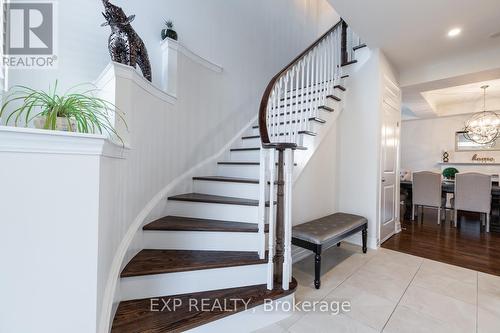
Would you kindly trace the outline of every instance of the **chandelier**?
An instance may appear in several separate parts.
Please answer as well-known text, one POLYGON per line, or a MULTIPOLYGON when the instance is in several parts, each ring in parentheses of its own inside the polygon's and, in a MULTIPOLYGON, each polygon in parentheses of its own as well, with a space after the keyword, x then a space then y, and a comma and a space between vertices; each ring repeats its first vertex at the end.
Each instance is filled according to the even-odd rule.
POLYGON ((467 121, 464 131, 465 132, 464 136, 466 139, 482 145, 486 145, 493 144, 500 136, 500 116, 494 112, 486 110, 486 90, 489 86, 485 85, 480 88, 483 89, 483 111, 475 114, 467 121))

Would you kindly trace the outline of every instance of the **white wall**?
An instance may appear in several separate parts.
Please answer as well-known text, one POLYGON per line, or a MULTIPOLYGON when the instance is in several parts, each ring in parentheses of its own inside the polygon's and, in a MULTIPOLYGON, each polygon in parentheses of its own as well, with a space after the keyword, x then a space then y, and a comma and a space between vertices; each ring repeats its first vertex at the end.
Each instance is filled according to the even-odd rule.
POLYGON ((86 151, 92 144, 75 147, 76 141, 59 141, 52 147, 50 137, 43 135, 14 136, 0 128, 0 169, 2 174, 0 192, 0 261, 2 265, 0 276, 0 333, 29 332, 77 332, 86 333, 95 331, 97 297, 96 286, 98 249, 97 244, 98 221, 99 157, 86 151))
MULTIPOLYGON (((230 88, 234 98, 240 99, 242 90, 254 86, 262 90, 263 80, 268 78, 326 29, 336 23, 338 17, 326 0, 239 0, 235 1, 219 0, 150 0, 146 1, 114 0, 115 4, 123 7, 127 15, 136 14, 136 19, 132 24, 146 44, 152 63, 154 82, 159 85, 159 75, 161 70, 160 33, 165 18, 173 20, 181 42, 197 53, 223 66, 227 73, 228 79, 233 83, 223 88, 230 88)), ((58 78, 64 88, 82 82, 92 82, 108 63, 110 58, 108 53, 107 42, 110 31, 109 27, 99 27, 104 20, 101 14, 103 7, 100 0, 69 0, 58 1, 59 47, 59 70, 11 70, 11 85, 25 84, 38 88, 45 89, 58 78)))
MULTIPOLYGON (((295 225, 303 223, 332 214, 338 211, 337 201, 340 194, 337 192, 338 172, 338 123, 336 120, 303 170, 298 179, 294 182, 293 191, 293 224, 295 225)), ((302 153, 298 150, 297 154, 302 153)), ((340 113, 340 110, 335 111, 340 113)))
MULTIPOLYGON (((446 150, 450 155, 450 162, 470 162, 473 155, 478 153, 482 156, 494 157, 496 161, 500 161, 500 151, 476 152, 455 152, 455 132, 462 130, 466 121, 470 118, 471 115, 456 115, 458 116, 440 117, 430 119, 412 120, 403 121, 401 131, 401 168, 406 170, 415 171, 421 171, 426 170, 439 172, 441 168, 438 164, 442 158, 442 152, 446 150)), ((456 168, 466 172, 466 167, 461 166, 456 168)), ((496 168, 499 170, 495 173, 500 173, 500 168, 496 168)))
MULTIPOLYGON (((380 154, 383 82, 384 74, 394 81, 398 83, 397 74, 379 49, 371 51, 371 57, 348 79, 345 110, 340 117, 338 125, 340 130, 339 139, 339 154, 338 209, 344 212, 356 214, 366 217, 369 221, 368 232, 368 246, 376 249, 378 240, 379 226, 380 169, 380 154)), ((359 242, 359 238, 352 241, 359 242)))

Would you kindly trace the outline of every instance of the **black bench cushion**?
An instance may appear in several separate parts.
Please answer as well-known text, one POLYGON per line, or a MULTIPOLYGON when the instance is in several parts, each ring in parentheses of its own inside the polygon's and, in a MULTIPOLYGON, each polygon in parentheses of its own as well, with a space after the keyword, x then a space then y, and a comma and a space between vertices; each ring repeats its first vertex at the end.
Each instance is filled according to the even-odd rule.
POLYGON ((295 238, 312 243, 320 245, 325 243, 329 240, 346 233, 367 223, 367 219, 363 217, 355 215, 343 213, 337 213, 293 227, 292 236, 295 238))

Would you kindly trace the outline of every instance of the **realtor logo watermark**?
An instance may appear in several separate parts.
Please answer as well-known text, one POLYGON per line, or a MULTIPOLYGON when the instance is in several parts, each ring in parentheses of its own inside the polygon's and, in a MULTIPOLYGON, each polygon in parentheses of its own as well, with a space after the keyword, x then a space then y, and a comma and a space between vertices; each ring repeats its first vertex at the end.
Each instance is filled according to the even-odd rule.
POLYGON ((55 69, 57 65, 57 37, 56 3, 52 1, 29 2, 27 1, 12 1, 5 2, 3 7, 5 22, 4 26, 5 28, 3 39, 3 65, 16 69, 55 69))
MULTIPOLYGON (((174 312, 181 308, 190 312, 226 312, 230 313, 240 311, 249 310, 252 299, 233 298, 223 299, 216 299, 181 298, 154 298, 150 299, 150 312, 174 312)), ((264 313, 281 312, 309 312, 324 313, 332 315, 338 315, 342 313, 347 313, 351 311, 351 302, 348 300, 339 301, 335 300, 328 301, 324 300, 320 301, 309 301, 305 300, 297 302, 284 301, 268 299, 264 299, 262 309, 264 313)))

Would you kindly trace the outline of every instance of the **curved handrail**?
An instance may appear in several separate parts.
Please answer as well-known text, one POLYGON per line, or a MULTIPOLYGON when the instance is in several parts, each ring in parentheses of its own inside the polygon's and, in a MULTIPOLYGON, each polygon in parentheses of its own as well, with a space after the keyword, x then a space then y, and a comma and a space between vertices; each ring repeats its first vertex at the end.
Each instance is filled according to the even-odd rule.
POLYGON ((290 143, 271 143, 269 136, 267 125, 267 112, 269 100, 274 87, 280 78, 284 76, 287 72, 301 60, 307 56, 311 50, 312 50, 317 46, 328 36, 344 23, 342 19, 320 37, 317 40, 294 59, 278 73, 272 78, 266 88, 261 101, 259 111, 259 129, 261 140, 263 147, 270 147, 285 146, 285 148, 292 148, 296 147, 296 144, 290 143))

